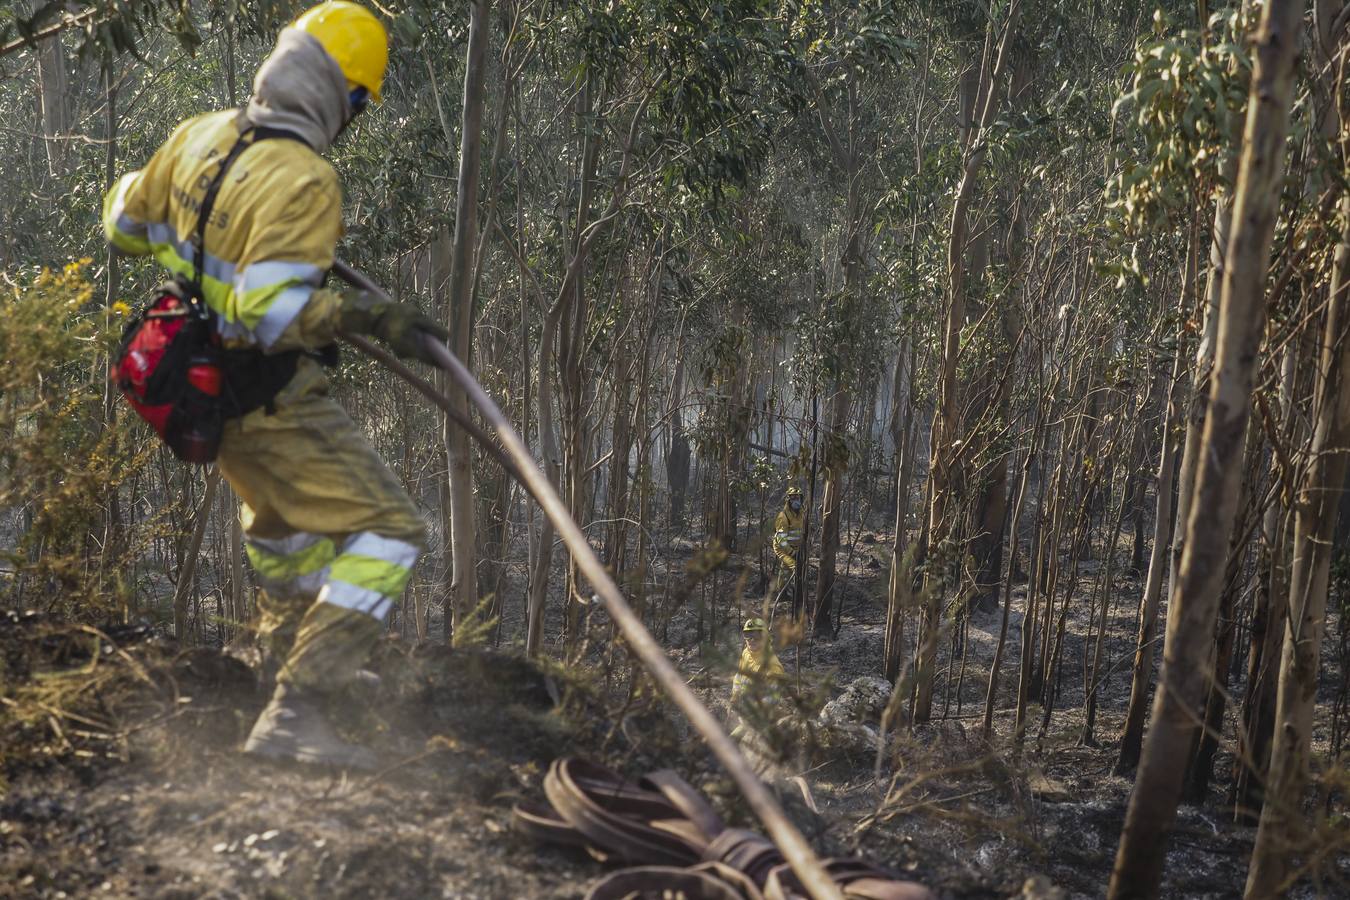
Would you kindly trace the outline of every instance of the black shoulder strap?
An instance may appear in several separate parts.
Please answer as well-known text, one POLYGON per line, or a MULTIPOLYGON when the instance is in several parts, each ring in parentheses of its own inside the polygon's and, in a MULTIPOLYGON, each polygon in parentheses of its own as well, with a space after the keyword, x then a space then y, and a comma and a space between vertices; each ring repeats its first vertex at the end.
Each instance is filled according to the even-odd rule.
POLYGON ((195 230, 194 270, 192 284, 196 298, 204 298, 202 284, 205 255, 205 232, 212 213, 215 201, 228 170, 241 153, 254 142, 247 140, 253 129, 243 131, 223 159, 217 172, 208 186, 200 207, 195 230))
POLYGON ((205 298, 202 286, 205 252, 205 232, 218 194, 228 170, 242 152, 259 141, 271 139, 292 139, 304 142, 296 134, 280 129, 248 125, 222 160, 219 169, 208 186, 200 207, 195 232, 194 269, 192 287, 197 298, 205 298))

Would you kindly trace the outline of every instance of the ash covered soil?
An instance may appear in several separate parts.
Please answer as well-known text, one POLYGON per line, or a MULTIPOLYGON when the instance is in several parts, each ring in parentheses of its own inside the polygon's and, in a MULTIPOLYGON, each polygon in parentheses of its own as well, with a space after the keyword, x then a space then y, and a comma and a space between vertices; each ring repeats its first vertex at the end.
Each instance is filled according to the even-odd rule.
MULTIPOLYGON (((732 823, 754 825, 702 747, 644 683, 634 686, 602 620, 591 621, 593 670, 586 677, 539 669, 511 654, 385 643, 375 661, 383 685, 341 713, 342 728, 371 742, 387 765, 377 774, 346 777, 253 762, 237 751, 263 700, 248 665, 215 649, 184 650, 142 628, 81 629, 29 614, 0 619, 4 682, 0 688, 0 897, 314 897, 578 898, 606 869, 586 855, 536 844, 510 829, 511 806, 538 796, 546 765, 558 755, 582 755, 629 774, 672 767, 710 796, 732 823)), ((1001 612, 976 612, 969 627, 964 678, 958 660, 940 683, 934 709, 948 718, 890 743, 878 782, 873 748, 808 730, 772 770, 787 811, 824 855, 866 855, 934 888, 942 898, 1084 898, 1104 895, 1131 783, 1111 774, 1129 672, 1117 670, 1104 686, 1093 746, 1082 745, 1081 658, 1087 643, 1086 616, 1069 622, 1064 685, 1047 727, 1034 706, 1024 753, 1008 750, 1016 661, 1006 664, 992 746, 979 741, 979 718, 1001 612)), ((802 645, 803 718, 881 660, 885 543, 874 538, 850 558, 839 638, 802 645)), ((1164 897, 1240 897, 1254 830, 1231 825, 1222 801, 1229 759, 1220 758, 1208 802, 1182 807, 1169 854, 1164 897)), ((701 630, 690 604, 664 628, 677 662, 709 703, 722 706, 738 641, 735 622, 754 602, 731 600, 705 611, 701 630)), ((1295 897, 1346 896, 1350 859, 1333 859, 1294 891, 1295 897)), ((1139 585, 1123 577, 1110 614, 1132 619, 1139 585)), ((1008 645, 1015 648, 1022 616, 1015 591, 1008 645)), ((798 670, 797 648, 781 651, 790 674, 798 670)), ((1131 648, 1107 645, 1108 666, 1131 648)), ((728 570, 725 597, 743 579, 728 570)))
MULTIPOLYGON (((255 763, 237 751, 262 702, 251 671, 237 660, 210 649, 177 653, 153 640, 120 644, 116 635, 97 639, 99 662, 59 674, 37 670, 6 685, 7 712, 25 724, 13 725, 4 740, 6 789, 0 803, 0 897, 292 898, 297 897, 575 897, 600 870, 586 859, 529 843, 510 832, 511 804, 537 791, 537 783, 552 756, 580 748, 589 735, 557 713, 544 675, 515 658, 479 652, 385 653, 385 682, 367 704, 342 717, 344 729, 372 738, 388 768, 372 775, 344 777, 300 768, 255 763)), ((71 659, 89 658, 93 635, 35 627, 31 643, 71 659)))

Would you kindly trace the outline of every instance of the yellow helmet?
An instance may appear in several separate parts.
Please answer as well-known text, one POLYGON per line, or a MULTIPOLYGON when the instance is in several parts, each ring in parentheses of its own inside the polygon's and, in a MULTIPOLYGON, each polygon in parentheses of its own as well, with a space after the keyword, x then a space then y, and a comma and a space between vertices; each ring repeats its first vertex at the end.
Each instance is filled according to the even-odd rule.
POLYGON ((766 624, 762 618, 754 617, 746 620, 742 629, 743 633, 767 632, 766 624))
POLYGON ((302 13, 292 26, 313 36, 339 65, 349 82, 367 90, 376 102, 381 101, 381 87, 388 60, 388 36, 386 30, 374 14, 364 7, 348 0, 327 0, 302 13))

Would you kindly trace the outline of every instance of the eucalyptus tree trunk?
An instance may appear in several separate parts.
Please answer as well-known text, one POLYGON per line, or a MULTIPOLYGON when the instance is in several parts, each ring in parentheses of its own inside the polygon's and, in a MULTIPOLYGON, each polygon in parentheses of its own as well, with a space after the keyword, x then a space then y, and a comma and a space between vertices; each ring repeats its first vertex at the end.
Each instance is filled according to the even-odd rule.
MULTIPOLYGON (((1184 365, 1186 352, 1184 328, 1179 328, 1167 391, 1166 406, 1161 424, 1161 452, 1155 488, 1155 509, 1152 548, 1138 615, 1138 632, 1131 681, 1131 688, 1120 746, 1113 771, 1117 776, 1132 772, 1139 763, 1155 653, 1155 634, 1164 578, 1168 567, 1169 549, 1178 519, 1173 514, 1174 501, 1173 492, 1177 470, 1178 429, 1182 416, 1184 365)), ((1195 231, 1193 227, 1182 282, 1179 310, 1190 310, 1198 266, 1195 231)))
MULTIPOLYGON (((506 472, 493 467, 491 477, 477 485, 480 504, 477 553, 480 559, 479 592, 487 594, 491 601, 484 604, 482 618, 495 621, 494 640, 500 637, 508 563, 510 514, 517 491, 514 481, 506 472)), ((489 239, 497 225, 500 193, 502 163, 507 145, 508 123, 515 100, 515 64, 512 47, 508 42, 500 63, 501 77, 490 157, 486 166, 488 182, 484 190, 485 206, 473 259, 473 271, 469 292, 469 309, 478 309, 483 274, 490 262, 489 239)), ((485 347, 481 341, 477 349, 480 370, 510 372, 516 348, 511 345, 512 311, 503 304, 496 314, 485 347)), ((515 387, 514 380, 508 375, 501 391, 509 394, 515 387)), ((529 381, 527 368, 521 372, 521 381, 529 381)), ((528 429, 521 429, 527 437, 528 429)))
POLYGON ((1280 203, 1286 138, 1303 8, 1301 0, 1272 0, 1262 11, 1240 166, 1220 309, 1216 360, 1187 535, 1177 586, 1172 598, 1159 689, 1138 775, 1132 792, 1108 893, 1110 900, 1157 896, 1166 855, 1165 847, 1175 816, 1185 766, 1179 765, 1189 748, 1210 673, 1195 661, 1209 658, 1229 536, 1234 522, 1257 351, 1265 323, 1265 286, 1272 238, 1280 203))
MULTIPOLYGON (((999 432, 1009 421, 1015 367, 1024 321, 1022 307, 1025 291, 1021 284, 1014 282, 1003 289, 1001 297, 993 301, 999 303, 1000 345, 995 354, 1006 354, 1006 362, 989 367, 988 375, 994 379, 993 386, 983 385, 983 391, 989 398, 989 410, 985 415, 986 426, 994 435, 993 459, 979 480, 981 495, 976 511, 971 545, 978 572, 974 602, 996 609, 1003 574, 1004 532, 1008 518, 1010 468, 1013 461, 1013 441, 999 432)), ((1026 218, 1023 205, 1010 185, 1004 184, 1005 205, 1011 209, 1003 244, 1006 271, 1012 279, 1020 279, 1026 240, 1026 218)), ((1025 60, 1015 66, 1010 74, 1009 107, 1015 111, 1034 75, 1033 67, 1025 60)))
POLYGON ((889 573, 883 655, 885 678, 894 684, 900 676, 904 639, 904 620, 908 612, 912 595, 913 573, 905 561, 909 546, 907 527, 910 487, 915 457, 914 436, 916 413, 913 400, 913 374, 917 351, 914 343, 907 341, 897 362, 895 388, 898 399, 903 385, 905 414, 902 426, 899 420, 899 409, 893 419, 892 431, 896 452, 895 524, 889 573))
MULTIPOLYGON (((558 321, 562 311, 564 298, 560 296, 546 314, 541 333, 536 395, 539 439, 545 475, 556 488, 561 484, 561 456, 556 436, 553 402, 553 385, 551 361, 557 341, 558 321)), ((545 605, 553 553, 554 528, 548 517, 541 515, 534 541, 528 593, 526 651, 529 656, 537 655, 542 644, 545 605)))
MULTIPOLYGON (((1117 544, 1127 512, 1132 502, 1130 487, 1143 449, 1145 431, 1138 423, 1148 415, 1148 409, 1163 406, 1153 398, 1161 394, 1163 380, 1159 377, 1154 379, 1147 396, 1141 399, 1129 428, 1133 433, 1125 443, 1127 464, 1119 490, 1119 503, 1114 525, 1107 533, 1104 564, 1096 587, 1101 603, 1091 663, 1084 666, 1085 715, 1080 741, 1083 746, 1096 746, 1095 727, 1100 691, 1110 672, 1102 673, 1103 657, 1115 584, 1114 577, 1117 544)), ((1108 491, 1112 480, 1107 478, 1108 491)), ((1125 411, 1123 402, 1121 412, 1125 411)))
MULTIPOLYGON (((847 386, 837 373, 828 404, 829 439, 821 506, 821 547, 813 618, 815 635, 820 636, 830 633, 831 611, 835 601, 836 559, 840 543, 841 509, 844 474, 848 459, 838 459, 852 399, 847 386)), ((819 108, 821 123, 830 145, 835 163, 847 185, 842 228, 844 237, 841 255, 844 275, 843 290, 846 304, 854 307, 862 289, 863 247, 861 233, 863 224, 858 171, 860 160, 856 144, 857 86, 851 79, 848 84, 844 142, 838 139, 823 103, 819 108)), ((799 581, 805 579, 806 569, 802 566, 799 570, 799 581)))
MULTIPOLYGON (((1261 528, 1253 605, 1246 685, 1234 765, 1232 797, 1236 820, 1249 824, 1258 823, 1270 784, 1268 770, 1276 720, 1277 686, 1291 598, 1289 592, 1295 522, 1293 501, 1301 486, 1297 480, 1299 472, 1272 466, 1276 501, 1267 508, 1261 528)), ((1279 405, 1284 417, 1281 439, 1286 447, 1305 447, 1311 418, 1306 412, 1325 382, 1316 379, 1327 374, 1321 367, 1314 328, 1300 327, 1296 336, 1286 342, 1279 384, 1279 405)), ((1336 142, 1342 122, 1336 99, 1341 96, 1343 68, 1335 63, 1339 40, 1335 22, 1345 13, 1343 0, 1316 0, 1311 4, 1313 26, 1309 43, 1315 82, 1322 81, 1327 99, 1317 103, 1319 137, 1329 145, 1336 142)), ((1313 165, 1304 179, 1304 197, 1313 205, 1329 180, 1323 168, 1313 165)), ((1337 306, 1336 285, 1345 283, 1339 248, 1333 261, 1331 307, 1337 306)), ((1321 298, 1319 289, 1305 289, 1302 304, 1289 318, 1295 321, 1321 298)))
POLYGON ((1034 425, 1029 447, 1022 465, 1012 510, 1004 529, 1007 539, 1006 563, 1007 569, 1002 581, 1003 601, 999 635, 990 669, 981 732, 981 739, 988 742, 992 733, 993 716, 998 695, 1001 671, 1006 646, 1012 599, 1012 584, 1018 557, 1018 527, 1032 469, 1037 455, 1041 423, 1039 414, 1034 425))
POLYGON ((1201 804, 1206 800, 1225 711, 1236 631, 1235 613, 1238 595, 1245 590, 1244 565, 1249 534, 1254 532, 1262 511, 1259 506, 1260 453, 1264 437, 1255 419, 1249 422, 1246 452, 1247 468, 1243 478, 1238 508, 1239 514, 1232 530, 1218 608, 1214 643, 1208 668, 1211 674, 1201 725, 1194 737, 1195 749, 1189 760, 1183 791, 1187 802, 1201 804))
MULTIPOLYGON (((563 360, 569 349, 561 345, 560 334, 575 295, 581 291, 578 285, 588 254, 600 232, 599 225, 614 218, 626 195, 636 130, 651 94, 646 94, 636 105, 630 122, 622 159, 608 205, 600 217, 588 229, 578 225, 559 292, 546 313, 541 331, 536 393, 539 435, 545 475, 556 488, 563 488, 562 455, 558 445, 554 407, 552 373, 566 371, 567 363, 563 360)), ((527 609, 527 629, 526 650, 529 655, 536 655, 542 643, 544 609, 553 554, 554 529, 546 516, 541 516, 534 542, 527 609)), ((589 196, 584 196, 578 210, 583 211, 589 204, 589 196)), ((576 326, 574 317, 567 326, 576 326)))
POLYGON ((670 495, 668 525, 673 529, 682 529, 685 524, 685 505, 689 487, 691 467, 691 453, 689 439, 685 431, 683 411, 681 407, 684 390, 685 364, 683 354, 678 351, 678 340, 674 373, 672 378, 666 419, 664 456, 667 485, 670 495))
POLYGON ((605 546, 605 562, 617 578, 621 578, 626 565, 627 524, 629 485, 629 459, 632 450, 634 420, 638 413, 634 406, 634 369, 638 364, 639 355, 614 373, 613 396, 614 401, 612 441, 608 495, 609 503, 609 526, 605 546))
MULTIPOLYGON (((1209 271, 1205 297, 1200 315, 1201 329, 1192 376, 1185 435, 1178 473, 1177 509, 1176 520, 1181 525, 1172 546, 1169 569, 1168 596, 1174 596, 1185 540, 1185 525, 1188 521, 1198 463, 1198 451, 1208 407, 1208 389, 1213 369, 1218 327, 1218 312, 1224 280, 1228 267, 1228 251, 1233 218, 1235 191, 1225 191, 1218 196, 1215 207, 1209 254, 1209 271)), ((1230 153, 1221 161, 1218 181, 1222 185, 1235 184, 1238 174, 1238 156, 1230 153)), ((1242 0, 1242 11, 1247 11, 1250 0, 1242 0)))
MULTIPOLYGON (((980 80, 980 104, 973 135, 966 150, 962 172, 953 203, 947 252, 948 298, 939 371, 938 403, 931 430, 931 460, 929 478, 929 548, 933 548, 931 565, 941 567, 949 549, 943 549, 951 536, 951 480, 958 450, 955 439, 960 417, 960 390, 957 367, 961 347, 960 336, 965 323, 967 295, 965 257, 977 184, 988 150, 987 131, 998 109, 1001 84, 1021 8, 1021 0, 1012 0, 995 59, 987 61, 980 80)), ((942 579, 940 574, 928 590, 923 619, 925 634, 917 665, 914 722, 927 722, 931 716, 933 686, 938 641, 929 638, 940 628, 942 593, 937 588, 942 579)))
MULTIPOLYGON (((587 74, 576 103, 575 116, 581 148, 578 198, 574 224, 570 288, 561 294, 564 304, 558 327, 558 352, 557 356, 563 449, 564 498, 569 511, 583 528, 588 524, 585 513, 588 470, 587 453, 587 424, 582 413, 586 386, 584 353, 586 328, 589 316, 585 279, 587 260, 584 235, 590 222, 591 205, 594 194, 600 142, 593 123, 594 102, 592 76, 587 74)), ((574 557, 569 551, 566 578, 564 629, 570 643, 579 640, 578 575, 574 557)))
POLYGON ((1321 350, 1313 409, 1314 425, 1307 466, 1296 501, 1288 619, 1282 651, 1274 734, 1265 798, 1246 888, 1246 898, 1268 897, 1282 889, 1294 851, 1304 846, 1299 839, 1307 825, 1301 806, 1307 781, 1320 646, 1325 625, 1329 574, 1338 509, 1338 491, 1344 486, 1350 453, 1350 301, 1347 297, 1350 255, 1350 195, 1341 202, 1341 221, 1347 222, 1334 256, 1330 299, 1321 350))
MULTIPOLYGON (((474 253, 477 236, 477 201, 481 148, 481 124, 483 111, 490 0, 471 0, 462 113, 460 156, 457 189, 456 218, 451 261, 448 303, 451 350, 469 366, 472 346, 474 253)), ((455 629, 472 614, 478 603, 476 530, 471 446, 468 434, 445 418, 443 428, 448 463, 452 568, 448 616, 452 615, 455 629)), ((451 386, 447 392, 454 408, 467 416, 469 412, 467 396, 461 388, 451 386)))
POLYGON ((237 106, 237 60, 233 4, 229 4, 231 8, 227 11, 224 26, 224 57, 223 64, 225 72, 225 97, 227 105, 231 108, 237 106))
POLYGON ((244 561, 244 544, 240 502, 234 491, 226 484, 225 508, 229 518, 229 540, 230 568, 228 606, 231 618, 230 627, 235 631, 249 621, 249 613, 247 609, 244 561))
MULTIPOLYGON (((986 476, 978 482, 981 488, 980 500, 976 509, 972 551, 978 569, 974 602, 988 606, 997 602, 1003 572, 1004 530, 1008 512, 1011 451, 1011 441, 997 434, 994 439, 1004 445, 994 451, 994 459, 986 469, 986 476)), ((1010 361, 993 390, 991 401, 993 414, 986 419, 990 428, 997 430, 1007 422, 1014 379, 1010 361)), ((1004 350, 1011 355, 1016 353, 1016 344, 1021 325, 1018 314, 1011 302, 1005 301, 1001 318, 1004 350)))
POLYGON ((1162 447, 1156 482, 1155 512, 1152 549, 1138 619, 1138 632, 1126 718, 1114 770, 1119 775, 1133 771, 1138 763, 1142 742, 1146 709, 1152 678, 1156 626, 1169 545, 1174 531, 1173 492, 1176 469, 1177 437, 1175 433, 1180 414, 1184 353, 1179 347, 1173 359, 1167 405, 1162 424, 1162 447))
MULTIPOLYGON (((66 177, 69 158, 72 102, 67 71, 67 58, 61 39, 57 38, 45 42, 34 48, 33 52, 37 62, 37 82, 42 134, 49 174, 58 178, 66 177)), ((40 6, 41 2, 34 2, 34 7, 40 6)))
MULTIPOLYGON (((1257 545, 1256 586, 1253 593, 1246 681, 1234 768, 1232 796, 1235 820, 1255 826, 1259 820, 1273 734, 1280 654, 1288 605, 1289 546, 1292 521, 1291 511, 1283 500, 1271 503, 1263 517, 1257 545)), ((1300 341, 1291 340, 1286 347, 1281 372, 1280 401, 1286 417, 1283 439, 1288 447, 1302 418, 1294 408, 1299 373, 1300 341)), ((1293 493, 1297 485, 1281 483, 1277 496, 1293 493)), ((1291 471, 1282 477, 1294 477, 1291 471)))
POLYGON ((844 475, 847 459, 838 458, 851 404, 849 394, 841 385, 837 385, 828 405, 830 440, 828 446, 821 506, 821 545, 819 574, 817 579, 814 618, 814 634, 825 635, 831 633, 831 611, 835 602, 836 576, 836 558, 840 543, 841 503, 844 475))
MULTIPOLYGON (((114 76, 112 56, 108 54, 104 60, 103 70, 106 95, 104 173, 106 190, 111 188, 117 176, 119 137, 118 87, 114 76)), ((109 562, 118 559, 125 542, 121 499, 116 484, 110 484, 105 493, 102 542, 103 551, 99 556, 99 565, 102 570, 109 562)), ((117 300, 120 289, 120 256, 109 243, 107 250, 105 307, 110 307, 117 300)), ((115 422, 119 397, 111 378, 103 381, 103 422, 105 429, 115 422)), ((107 363, 98 368, 107 372, 107 363)), ((101 571, 99 575, 106 577, 109 573, 101 571)), ((49 43, 60 44, 59 38, 49 43)))

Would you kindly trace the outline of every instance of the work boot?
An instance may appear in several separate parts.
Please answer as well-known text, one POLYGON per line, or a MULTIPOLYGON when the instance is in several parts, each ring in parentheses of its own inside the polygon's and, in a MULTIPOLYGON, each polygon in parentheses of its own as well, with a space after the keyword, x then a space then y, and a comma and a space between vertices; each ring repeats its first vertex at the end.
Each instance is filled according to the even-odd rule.
POLYGON ((376 767, 376 756, 369 749, 346 742, 339 737, 323 714, 319 698, 290 685, 283 684, 278 686, 268 705, 261 713, 244 745, 244 753, 271 759, 331 766, 335 768, 369 770, 376 767))

